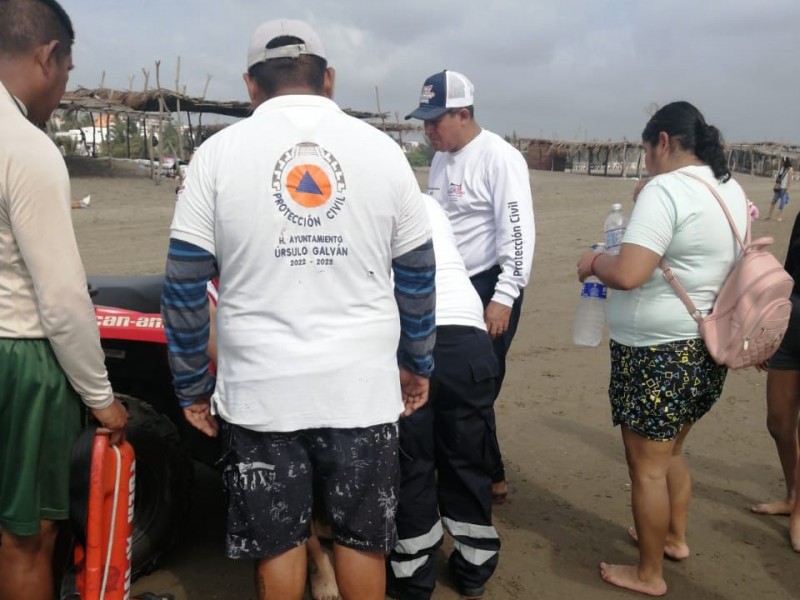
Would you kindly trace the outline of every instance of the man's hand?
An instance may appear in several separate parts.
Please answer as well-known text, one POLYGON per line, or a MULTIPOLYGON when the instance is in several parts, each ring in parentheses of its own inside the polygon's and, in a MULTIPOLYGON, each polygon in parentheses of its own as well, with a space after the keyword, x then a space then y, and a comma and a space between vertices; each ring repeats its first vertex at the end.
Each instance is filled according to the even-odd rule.
POLYGON ((194 427, 206 435, 213 438, 218 436, 218 424, 210 409, 210 398, 204 398, 196 401, 191 405, 183 409, 185 418, 194 427))
POLYGON ((128 415, 127 411, 120 401, 116 397, 110 406, 103 408, 95 408, 91 409, 92 416, 100 423, 100 433, 104 433, 109 435, 109 443, 112 445, 117 445, 125 440, 125 429, 128 419, 128 415))
POLYGON ((427 402, 429 391, 429 379, 413 373, 400 366, 400 379, 402 398, 405 408, 402 416, 408 416, 421 407, 427 402))
POLYGON ((487 330, 491 338, 495 339, 501 336, 507 331, 511 314, 511 307, 502 304, 491 300, 485 310, 484 317, 487 330))

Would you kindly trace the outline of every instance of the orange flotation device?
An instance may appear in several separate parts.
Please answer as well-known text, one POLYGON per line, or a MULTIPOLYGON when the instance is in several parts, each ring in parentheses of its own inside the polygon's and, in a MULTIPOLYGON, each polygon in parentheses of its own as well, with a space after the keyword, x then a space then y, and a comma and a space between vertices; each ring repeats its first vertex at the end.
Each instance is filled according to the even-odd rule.
POLYGON ((80 540, 75 546, 76 586, 82 600, 126 600, 130 599, 131 571, 132 527, 134 508, 135 482, 135 453, 128 441, 112 447, 107 435, 97 434, 94 438, 91 451, 91 461, 85 535, 79 536, 80 540))

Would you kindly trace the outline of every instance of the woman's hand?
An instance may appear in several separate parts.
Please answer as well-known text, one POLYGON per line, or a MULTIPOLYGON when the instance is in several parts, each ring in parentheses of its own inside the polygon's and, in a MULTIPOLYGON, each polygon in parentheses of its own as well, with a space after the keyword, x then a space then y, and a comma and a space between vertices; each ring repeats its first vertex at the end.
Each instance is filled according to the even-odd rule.
POLYGON ((577 263, 577 273, 579 281, 582 282, 587 278, 592 275, 591 270, 592 262, 600 253, 595 252, 592 250, 586 250, 581 256, 577 263))

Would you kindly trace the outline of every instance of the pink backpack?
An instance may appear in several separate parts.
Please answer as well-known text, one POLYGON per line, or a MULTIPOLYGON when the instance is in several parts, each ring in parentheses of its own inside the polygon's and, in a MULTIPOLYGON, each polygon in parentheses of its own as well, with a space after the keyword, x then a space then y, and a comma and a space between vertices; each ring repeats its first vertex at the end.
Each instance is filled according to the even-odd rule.
POLYGON ((773 238, 765 237, 751 242, 751 231, 749 214, 744 241, 739 234, 726 205, 717 192, 700 177, 684 172, 683 174, 701 182, 710 190, 723 210, 733 233, 742 249, 742 253, 723 283, 709 315, 703 317, 664 260, 659 261, 663 276, 683 302, 691 315, 698 323, 701 336, 716 363, 734 369, 763 364, 777 350, 787 329, 791 308, 790 296, 794 283, 792 278, 772 254, 766 248, 773 243, 773 238))

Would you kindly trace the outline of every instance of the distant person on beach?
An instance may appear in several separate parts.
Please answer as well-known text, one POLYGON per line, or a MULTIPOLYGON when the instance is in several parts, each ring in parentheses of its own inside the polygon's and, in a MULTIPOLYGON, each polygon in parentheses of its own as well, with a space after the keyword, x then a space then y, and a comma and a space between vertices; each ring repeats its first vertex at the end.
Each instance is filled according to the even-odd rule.
MULTIPOLYGON (((495 391, 498 396, 504 379, 506 356, 516 332, 523 300, 523 291, 529 280, 535 244, 535 230, 529 169, 521 153, 499 136, 480 127, 474 116, 474 85, 465 75, 454 71, 442 71, 427 78, 422 88, 418 107, 405 118, 423 120, 425 133, 436 152, 431 164, 428 181, 428 193, 440 203, 450 221, 470 278, 483 303, 485 324, 492 339, 500 370, 495 391)), ((496 504, 505 501, 508 489, 493 413, 488 425, 492 431, 492 492, 496 504)))
MULTIPOLYGON (((768 515, 789 515, 795 503, 800 453, 798 449, 800 418, 800 213, 793 227, 786 255, 785 269, 793 277, 795 284, 791 297, 792 311, 788 329, 777 352, 769 359, 766 392, 767 414, 767 428, 775 442, 786 486, 785 498, 777 501, 755 505, 750 508, 754 513, 768 515)), ((800 515, 793 519, 792 544, 796 551, 800 551, 800 515)))
POLYGON ((732 179, 726 163, 720 131, 706 123, 701 113, 688 102, 672 102, 655 113, 642 133, 647 169, 652 176, 637 197, 618 257, 587 251, 578 261, 578 276, 581 281, 593 275, 615 290, 609 301, 611 372, 609 390, 613 423, 620 426, 631 480, 631 495, 634 524, 627 533, 639 547, 639 564, 629 566, 600 563, 601 577, 611 584, 650 595, 664 595, 668 589, 663 574, 664 555, 677 561, 690 557, 685 533, 691 492, 690 472, 683 454, 683 444, 693 424, 709 411, 720 395, 728 369, 715 364, 699 334, 697 324, 662 275, 659 263, 663 256, 700 311, 708 312, 738 255, 728 221, 724 217, 708 185, 724 199, 740 232, 747 227, 747 199, 740 185, 732 179))
POLYGON ((112 444, 122 441, 128 413, 114 396, 107 376, 94 313, 68 207, 71 197, 69 176, 61 152, 37 126, 47 121, 63 96, 72 66, 73 26, 65 10, 54 0, 0 0, 0 174, 0 320, 0 600, 52 600, 60 584, 53 570, 54 547, 61 523, 70 516, 69 477, 71 450, 81 428, 81 403, 111 434, 112 444))
POLYGON ((793 170, 791 162, 788 156, 783 159, 773 187, 773 195, 768 214, 765 220, 771 220, 776 204, 778 207, 778 216, 777 221, 782 221, 783 211, 789 201, 789 191, 793 177, 793 170))
POLYGON ((332 530, 336 581, 343 600, 383 600, 385 596, 385 555, 397 545, 395 518, 399 489, 398 420, 427 403, 435 339, 435 260, 428 219, 414 175, 400 147, 374 127, 347 115, 331 100, 335 76, 318 35, 303 21, 280 19, 261 24, 251 37, 245 79, 254 114, 205 141, 194 155, 173 219, 162 299, 162 308, 176 393, 189 423, 209 436, 221 435, 224 451, 223 476, 228 502, 226 553, 230 558, 255 561, 258 598, 300 600, 304 593, 314 491, 319 491, 332 530), (207 282, 219 274, 216 329, 218 356, 216 377, 209 371, 207 282))

